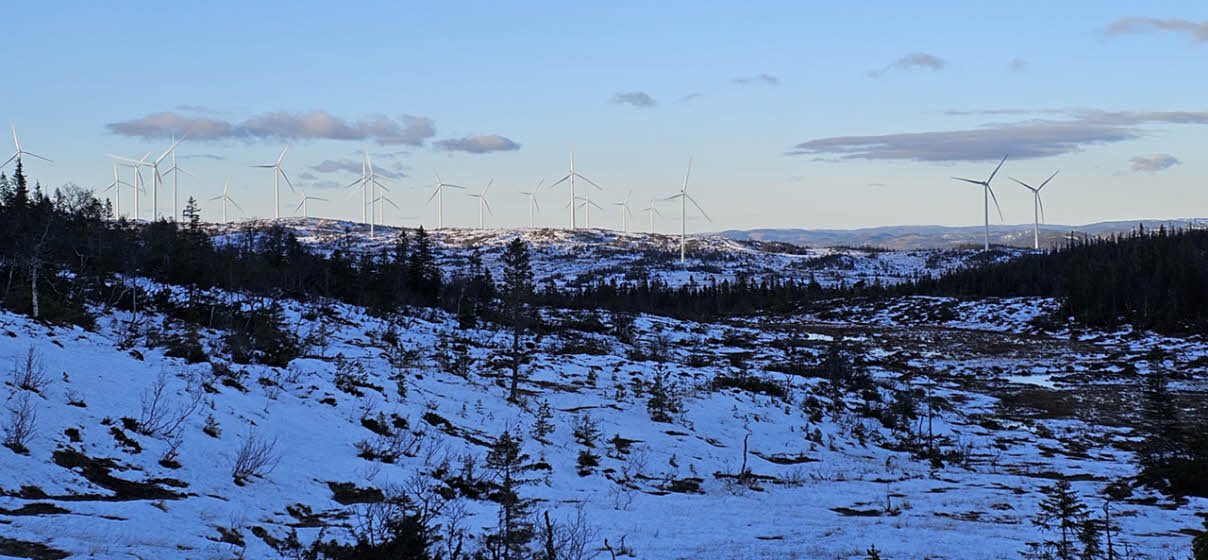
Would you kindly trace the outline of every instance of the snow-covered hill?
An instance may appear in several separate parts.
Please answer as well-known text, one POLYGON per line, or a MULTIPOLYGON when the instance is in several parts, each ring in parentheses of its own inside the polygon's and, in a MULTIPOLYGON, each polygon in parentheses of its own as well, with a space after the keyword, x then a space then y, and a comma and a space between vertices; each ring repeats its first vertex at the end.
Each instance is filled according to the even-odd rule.
MULTIPOLYGON (((538 284, 552 282, 560 286, 615 280, 625 282, 657 278, 673 286, 694 282, 700 284, 742 277, 758 280, 769 276, 806 282, 813 279, 826 287, 857 282, 894 284, 920 276, 932 276, 954 268, 985 263, 985 255, 975 250, 932 250, 886 251, 845 248, 810 248, 775 242, 730 239, 720 235, 687 237, 685 263, 680 265, 680 236, 595 229, 445 229, 429 232, 443 266, 454 268, 466 266, 471 256, 478 255, 487 266, 496 267, 504 245, 518 236, 526 241, 534 254, 534 270, 538 284)), ((339 246, 346 251, 379 251, 393 244, 400 229, 377 226, 372 237, 366 224, 314 218, 291 218, 273 222, 288 228, 306 245, 318 251, 330 251, 339 246)), ((237 242, 248 228, 254 230, 267 228, 270 222, 246 222, 238 224, 210 226, 211 231, 228 242, 237 242)), ((994 250, 990 259, 1010 259, 1023 250, 994 250)))
MULTIPOLYGON (((173 337, 188 335, 188 326, 162 315, 99 309, 95 330, 48 325, 0 312, 0 369, 13 372, 0 387, 0 425, 10 428, 24 410, 35 417, 26 455, 0 447, 0 557, 283 558, 291 537, 306 546, 318 539, 347 541, 363 528, 381 496, 401 493, 442 505, 434 517, 448 543, 463 535, 467 546, 496 525, 498 505, 478 493, 494 479, 485 462, 489 444, 506 430, 520 435, 534 468, 519 493, 556 521, 579 527, 590 554, 623 542, 636 558, 860 558, 873 545, 887 558, 1016 558, 1026 542, 1042 537, 1032 522, 1042 488, 1065 476, 1094 511, 1103 506, 1103 488, 1131 476, 1135 389, 1157 348, 1168 366, 1188 373, 1181 390, 1205 391, 1204 342, 1125 332, 1044 332, 1032 323, 1056 302, 1032 299, 962 302, 940 298, 904 298, 881 303, 852 303, 810 316, 767 316, 707 324, 644 315, 629 320, 603 312, 544 311, 545 335, 533 340, 521 405, 508 403, 504 357, 510 339, 499 326, 460 330, 454 317, 438 311, 405 308, 383 319, 342 303, 283 301, 288 327, 308 342, 287 367, 232 363, 218 330, 196 330, 207 360, 192 364, 166 354, 173 337), (648 401, 660 383, 682 404, 663 422, 653 420, 648 401), (267 460, 261 471, 236 481, 234 466, 251 441, 267 460), (845 356, 855 374, 834 384, 817 367, 828 355, 845 356), (532 434, 542 404, 548 402, 553 430, 541 441, 532 434), (895 422, 893 409, 913 401, 916 416, 895 422), (19 379, 32 365, 44 380, 23 388, 19 379), (918 455, 922 445, 936 448, 936 462, 918 455), (582 452, 597 456, 598 466, 582 467, 582 452), (581 436, 586 425, 596 426, 590 447, 581 436)), ((509 236, 523 235, 534 244, 539 275, 567 280, 633 265, 634 252, 670 251, 673 238, 540 230, 531 232, 443 231, 434 235, 449 263, 478 250, 489 264, 509 236)), ((1113 506, 1117 543, 1154 558, 1184 557, 1207 500, 1173 502, 1150 491, 1126 487, 1113 506)), ((756 265, 771 273, 809 256, 770 252, 759 246, 706 237, 693 260, 732 275, 756 265)), ((328 248, 344 226, 309 222, 296 226, 316 249, 328 248)), ((650 272, 675 278, 677 264, 659 261, 650 272)), ((388 242, 353 238, 356 248, 388 242)), ((855 279, 824 267, 817 273, 855 279)))

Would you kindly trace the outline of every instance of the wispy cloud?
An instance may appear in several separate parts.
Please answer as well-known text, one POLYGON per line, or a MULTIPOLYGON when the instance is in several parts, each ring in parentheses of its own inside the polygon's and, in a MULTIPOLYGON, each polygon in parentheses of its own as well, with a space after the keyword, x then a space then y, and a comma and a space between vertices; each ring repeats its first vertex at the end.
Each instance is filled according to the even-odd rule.
POLYGON ((450 151, 459 151, 471 153, 485 153, 499 151, 512 151, 517 150, 522 146, 512 140, 499 135, 485 135, 481 136, 473 136, 455 139, 440 140, 435 143, 438 148, 450 151))
POLYGON ((1192 39, 1198 42, 1208 42, 1208 20, 1197 22, 1184 19, 1170 18, 1165 19, 1148 17, 1126 17, 1117 20, 1108 26, 1105 31, 1106 36, 1114 36, 1128 34, 1138 34, 1159 31, 1191 35, 1192 39))
POLYGON ((174 108, 179 111, 206 114, 215 114, 219 112, 205 105, 179 105, 174 108))
POLYGON ((1009 153, 1013 159, 1041 158, 1080 151, 1087 146, 1131 140, 1144 135, 1140 126, 1158 124, 1208 124, 1208 113, 1175 111, 1117 112, 1090 110, 1064 110, 1071 117, 1065 120, 1034 119, 1016 123, 995 123, 972 129, 821 138, 795 145, 788 155, 836 156, 842 159, 912 160, 923 161, 973 161, 996 160, 1009 153))
POLYGON ((136 119, 106 124, 106 129, 113 134, 151 139, 167 137, 174 133, 178 135, 187 132, 192 140, 221 140, 225 139, 270 140, 329 139, 342 140, 371 140, 381 144, 421 145, 427 139, 435 135, 434 120, 405 114, 396 120, 380 114, 355 121, 349 121, 332 115, 325 111, 319 110, 305 113, 276 112, 259 115, 238 123, 204 117, 192 117, 173 112, 158 112, 136 119))
POLYGON ((610 101, 616 104, 627 104, 636 107, 652 107, 656 105, 656 101, 651 96, 644 92, 639 91, 625 92, 615 94, 610 101))
POLYGON ((691 101, 697 98, 701 97, 702 94, 698 93, 691 93, 681 97, 676 100, 677 103, 686 103, 691 101))
POLYGON ((929 69, 933 71, 938 71, 943 69, 948 64, 945 60, 936 56, 926 53, 916 52, 907 54, 881 69, 874 70, 867 72, 870 77, 878 78, 883 76, 888 72, 892 70, 907 70, 917 68, 929 69))
POLYGON ((1130 159, 1132 171, 1147 172, 1154 172, 1161 171, 1182 163, 1180 160, 1169 154, 1162 153, 1148 156, 1137 156, 1130 159))
POLYGON ((1022 72, 1026 70, 1028 66, 1028 62, 1021 58, 1014 58, 1008 63, 1008 67, 1010 71, 1015 72, 1022 72))
POLYGON ((781 84, 779 78, 773 75, 762 73, 754 76, 746 76, 736 77, 731 80, 735 83, 746 85, 758 85, 777 86, 781 84))
POLYGON ((322 180, 318 181, 315 181, 310 184, 311 187, 317 189, 335 189, 340 188, 341 184, 335 181, 327 180, 322 180))
POLYGON ((214 154, 206 154, 188 154, 179 156, 180 159, 203 159, 222 160, 226 160, 225 156, 214 154))

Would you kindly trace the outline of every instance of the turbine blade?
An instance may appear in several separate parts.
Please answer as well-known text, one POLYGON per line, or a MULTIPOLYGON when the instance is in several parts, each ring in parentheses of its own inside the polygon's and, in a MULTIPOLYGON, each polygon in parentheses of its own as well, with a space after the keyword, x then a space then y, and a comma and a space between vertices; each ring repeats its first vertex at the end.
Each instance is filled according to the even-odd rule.
POLYGON ((435 199, 440 192, 440 187, 438 186, 434 191, 433 193, 426 202, 425 205, 430 204, 433 199, 435 199))
POLYGON ((1038 191, 1035 196, 1036 197, 1036 201, 1040 209, 1040 213, 1041 223, 1045 223, 1045 219, 1043 202, 1040 196, 1038 191))
POLYGON ((569 179, 571 175, 569 174, 555 182, 551 184, 551 185, 547 188, 552 189, 559 184, 569 179))
POLYGON ((494 215, 493 210, 487 199, 483 198, 482 200, 489 213, 493 216, 494 215))
POLYGON ((276 165, 270 164, 268 165, 249 165, 249 167, 256 168, 272 168, 276 167, 276 165))
POLYGON ((695 199, 685 193, 686 198, 693 203, 693 204, 710 223, 712 220, 699 204, 695 200, 695 199))
POLYGON ((29 152, 22 151, 21 154, 35 157, 36 158, 41 159, 48 162, 53 163, 53 161, 49 159, 39 155, 29 152))
POLYGON ((1003 158, 1000 162, 996 168, 989 177, 986 181, 988 185, 1002 166, 1007 158, 1005 154, 1003 158))
POLYGON ((1034 192, 1036 192, 1038 189, 1031 186, 1013 177, 1009 177, 1011 180, 1034 192))
POLYGON ((693 160, 694 159, 690 156, 683 186, 681 191, 685 192, 688 185, 693 160))
POLYGON ((576 172, 574 175, 583 180, 586 181, 593 186, 600 190, 604 189, 591 180, 580 174, 576 172))
POLYGON ((992 189, 988 185, 984 187, 989 193, 995 205, 997 210, 1000 217, 1000 222, 1005 221, 1002 214, 1001 209, 992 189))
POLYGON ((0 167, 3 167, 18 157, 18 154, 15 154, 12 156, 2 164, 0 164, 0 167))
POLYGON ((296 192, 286 173, 278 167, 278 171, 285 180, 286 180, 287 184, 291 190, 296 192))
POLYGON ((952 177, 952 179, 963 181, 977 185, 982 186, 984 186, 984 183, 982 181, 978 181, 970 179, 958 177, 952 177))
POLYGON ((491 178, 485 188, 483 189, 482 194, 482 195, 486 196, 485 195, 489 190, 493 183, 493 178, 491 178))
POLYGON ((276 162, 275 166, 279 166, 279 165, 285 156, 289 148, 288 146, 283 149, 283 150, 278 159, 276 162))
POLYGON ((240 212, 246 215, 246 211, 235 201, 229 197, 226 197, 227 202, 229 202, 238 209, 240 210, 240 212))
POLYGON ((1058 171, 1056 171, 1047 179, 1035 190, 1039 191, 1041 189, 1051 181, 1060 171, 1059 169, 1058 171))

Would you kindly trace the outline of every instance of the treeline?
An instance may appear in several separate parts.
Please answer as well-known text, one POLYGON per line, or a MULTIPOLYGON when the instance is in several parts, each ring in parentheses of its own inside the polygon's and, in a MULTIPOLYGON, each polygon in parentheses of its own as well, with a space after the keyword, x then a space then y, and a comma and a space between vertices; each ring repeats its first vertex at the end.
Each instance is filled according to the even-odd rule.
POLYGON ((954 271, 935 279, 922 279, 894 289, 893 293, 966 297, 999 297, 1036 296, 1060 298, 1064 303, 1060 313, 1092 326, 1113 327, 1125 324, 1167 333, 1208 332, 1208 240, 1208 231, 1160 228, 1152 232, 1139 227, 1131 233, 1074 242, 1053 251, 1024 255, 1007 261, 954 271))
POLYGON ((52 321, 89 324, 86 302, 132 310, 142 302, 166 304, 167 293, 147 293, 129 280, 140 277, 185 289, 185 308, 193 303, 202 290, 216 288, 250 297, 307 299, 328 298, 366 307, 372 312, 384 313, 404 305, 439 306, 456 311, 465 307, 474 313, 493 297, 490 273, 479 265, 447 276, 439 267, 432 243, 422 228, 409 236, 405 231, 377 253, 356 252, 346 243, 339 243, 327 254, 305 249, 292 233, 279 225, 260 230, 248 227, 230 235, 212 237, 203 230, 196 204, 190 199, 180 222, 161 220, 147 224, 105 220, 112 210, 89 191, 70 185, 47 194, 39 185, 29 189, 19 162, 15 176, 0 175, 0 253, 0 302, 5 308, 52 321))

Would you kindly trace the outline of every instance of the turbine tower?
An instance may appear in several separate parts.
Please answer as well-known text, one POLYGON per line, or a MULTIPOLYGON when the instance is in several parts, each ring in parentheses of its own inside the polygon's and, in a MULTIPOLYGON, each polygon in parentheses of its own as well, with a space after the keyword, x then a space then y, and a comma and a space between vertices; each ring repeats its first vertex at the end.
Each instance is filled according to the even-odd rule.
POLYGON ((112 189, 114 193, 113 209, 112 220, 118 220, 120 216, 120 206, 121 202, 120 195, 121 186, 133 186, 120 179, 119 170, 119 162, 115 160, 113 163, 114 181, 100 192, 105 192, 112 189))
POLYGON ((257 168, 272 168, 274 171, 274 204, 275 208, 274 219, 280 219, 279 189, 279 177, 285 178, 290 190, 294 191, 292 184, 285 173, 280 167, 281 163, 289 148, 287 146, 281 153, 279 157, 274 164, 252 165, 248 167, 257 168))
POLYGON ((432 195, 425 204, 430 204, 433 199, 437 199, 437 229, 443 229, 443 192, 446 187, 464 189, 466 188, 458 185, 443 183, 438 174, 434 169, 434 173, 436 180, 436 184, 435 189, 432 195))
POLYGON ((567 205, 570 207, 571 230, 576 229, 576 210, 575 203, 576 199, 575 192, 575 177, 582 179, 599 190, 604 189, 591 180, 583 176, 575 171, 574 162, 573 147, 570 153, 570 168, 569 173, 557 181, 551 184, 550 189, 565 181, 569 180, 570 200, 570 204, 567 205))
POLYGON ((301 210, 304 218, 309 218, 308 207, 308 200, 315 200, 326 201, 329 199, 318 197, 310 196, 306 194, 304 190, 298 188, 298 191, 302 197, 301 201, 294 211, 296 213, 301 210))
POLYGON ((151 165, 145 162, 152 153, 148 152, 141 159, 137 160, 109 154, 107 156, 116 160, 120 160, 119 165, 132 168, 134 175, 134 181, 132 187, 134 195, 133 205, 133 218, 136 222, 139 218, 140 202, 139 193, 143 190, 142 185, 142 178, 140 168, 151 165))
POLYGON ((649 208, 643 210, 649 214, 649 219, 650 227, 649 231, 650 235, 654 235, 654 217, 657 213, 657 215, 662 216, 661 212, 659 212, 655 206, 657 198, 652 198, 648 207, 649 208))
POLYGON ((151 164, 153 171, 153 212, 152 221, 158 220, 158 187, 163 178, 158 169, 158 165, 164 160, 169 153, 174 153, 174 149, 179 142, 183 141, 184 137, 179 140, 175 140, 167 151, 166 151, 151 164))
MULTIPOLYGON (((361 218, 361 224, 369 222, 366 215, 366 210, 368 202, 366 189, 368 178, 366 162, 365 157, 362 160, 362 172, 360 177, 345 187, 347 189, 360 186, 362 191, 361 218)), ((367 156, 367 149, 366 151, 366 158, 367 156)))
POLYGON ((1034 249, 1039 250, 1039 244, 1038 225, 1044 218, 1044 213, 1043 206, 1040 195, 1040 191, 1059 173, 1059 169, 1037 187, 1033 187, 1013 177, 1009 178, 1031 191, 1034 197, 1034 249))
POLYGON ((228 223, 227 216, 227 203, 232 204, 242 212, 244 211, 229 195, 230 178, 227 178, 222 194, 212 198, 209 200, 222 200, 222 217, 223 223, 228 223))
POLYGON ((31 156, 52 163, 54 162, 49 159, 31 152, 25 151, 20 146, 17 134, 15 130, 15 126, 10 123, 16 152, 7 160, 2 164, 0 164, 0 168, 2 168, 14 160, 17 160, 19 164, 21 157, 25 155, 31 156))
MULTIPOLYGON (((185 173, 186 175, 193 176, 190 172, 181 168, 177 165, 175 148, 179 141, 173 140, 172 148, 169 149, 172 155, 171 162, 172 166, 164 174, 173 174, 173 220, 178 220, 180 216, 178 202, 178 179, 179 173, 185 173)), ((183 140, 184 136, 180 139, 183 140)))
POLYGON ((686 202, 691 201, 704 217, 711 222, 712 220, 694 198, 686 192, 688 184, 692 163, 692 159, 690 156, 684 182, 680 192, 677 194, 667 198, 666 200, 673 200, 677 198, 681 200, 681 265, 685 264, 686 242, 686 202))
POLYGON ((958 177, 951 177, 954 179, 982 186, 983 187, 985 228, 985 241, 984 250, 988 251, 990 247, 989 232, 989 221, 988 204, 992 198, 1000 216, 1000 221, 1003 220, 1002 213, 995 196, 990 186, 992 180, 997 172, 1002 166, 1007 158, 1005 154, 1003 158, 995 169, 985 181, 980 181, 958 177))
POLYGON ((493 210, 487 201, 486 194, 493 183, 493 177, 480 193, 471 193, 468 196, 478 199, 478 228, 483 230, 484 224, 484 216, 483 211, 484 207, 493 217, 493 210))
POLYGON ((521 191, 521 194, 528 196, 529 205, 530 229, 534 229, 534 207, 539 213, 540 209, 536 199, 536 195, 539 191, 544 180, 540 180, 534 191, 521 191))
POLYGON ((630 199, 632 195, 632 190, 630 190, 624 200, 620 202, 614 202, 612 205, 621 207, 619 209, 621 220, 621 226, 624 233, 628 233, 628 220, 632 215, 629 204, 630 199))

